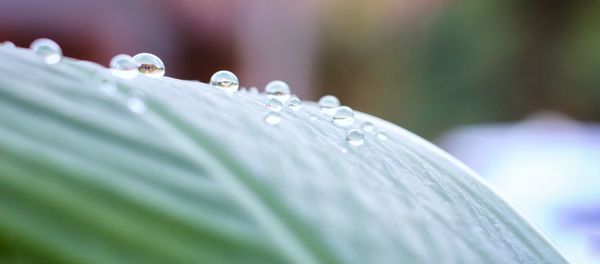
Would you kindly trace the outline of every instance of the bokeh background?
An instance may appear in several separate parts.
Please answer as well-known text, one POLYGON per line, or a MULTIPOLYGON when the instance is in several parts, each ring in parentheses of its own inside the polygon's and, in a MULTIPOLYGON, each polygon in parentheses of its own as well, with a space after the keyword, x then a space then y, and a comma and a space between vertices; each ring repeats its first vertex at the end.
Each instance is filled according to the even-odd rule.
POLYGON ((600 117, 600 1, 522 0, 497 0, 477 1, 455 0, 313 0, 291 1, 263 0, 152 0, 60 0, 48 1, 26 0, 2 0, 0 4, 0 41, 9 40, 25 48, 36 38, 46 37, 59 42, 66 56, 93 61, 106 66, 115 54, 149 52, 158 55, 165 63, 168 76, 207 82, 213 72, 226 68, 237 74, 243 86, 263 88, 268 81, 278 79, 286 81, 301 99, 314 100, 325 94, 337 95, 345 105, 389 120, 433 141, 469 165, 487 179, 496 190, 544 232, 573 263, 600 263, 600 125, 596 124, 600 117))

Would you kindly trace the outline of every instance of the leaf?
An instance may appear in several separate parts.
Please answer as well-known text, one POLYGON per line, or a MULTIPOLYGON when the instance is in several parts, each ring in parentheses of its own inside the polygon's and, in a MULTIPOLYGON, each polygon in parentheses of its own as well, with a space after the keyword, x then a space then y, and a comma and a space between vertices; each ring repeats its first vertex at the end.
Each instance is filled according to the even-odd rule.
POLYGON ((88 62, 66 59, 55 65, 46 65, 26 49, 0 49, 0 261, 5 262, 61 263, 523 263, 562 263, 566 262, 547 240, 500 198, 470 170, 428 142, 392 124, 365 114, 357 113, 358 121, 368 120, 387 132, 389 139, 383 142, 367 132, 365 145, 343 152, 345 130, 335 126, 322 116, 310 121, 309 114, 319 112, 314 103, 306 103, 298 113, 284 109, 282 122, 275 127, 262 122, 266 112, 263 95, 248 93, 228 94, 199 82, 164 78, 156 79, 140 76, 133 80, 116 79, 104 68, 88 62), (128 110, 125 103, 133 96, 141 96, 149 110, 142 115, 128 110), (99 91, 103 81, 115 84, 119 90, 113 96, 99 91))

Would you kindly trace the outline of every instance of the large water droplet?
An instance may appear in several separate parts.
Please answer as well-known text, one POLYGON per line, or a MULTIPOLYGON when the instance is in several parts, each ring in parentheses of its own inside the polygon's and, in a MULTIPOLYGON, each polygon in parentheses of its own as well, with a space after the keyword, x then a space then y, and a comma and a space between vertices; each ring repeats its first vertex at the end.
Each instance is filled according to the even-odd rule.
POLYGON ((342 106, 337 108, 332 120, 332 122, 338 126, 342 127, 346 127, 352 125, 354 121, 354 115, 353 110, 349 107, 346 106, 342 106))
POLYGON ((152 54, 148 53, 139 53, 132 58, 138 66, 138 71, 142 74, 151 77, 159 78, 164 76, 165 72, 165 68, 164 64, 160 58, 152 54))
POLYGON ((0 48, 15 48, 16 46, 13 42, 9 41, 5 41, 1 43, 0 44, 0 48))
POLYGON ((365 137, 363 132, 357 129, 350 129, 346 134, 346 141, 350 144, 354 146, 359 146, 364 144, 365 137))
POLYGON ((366 132, 372 132, 374 128, 372 123, 371 123, 367 121, 365 122, 361 125, 361 129, 366 132))
POLYGON ((322 113, 327 115, 332 116, 335 114, 336 110, 340 105, 340 103, 337 97, 330 95, 326 95, 321 98, 318 102, 319 105, 322 113))
POLYGON ((264 121, 268 124, 272 125, 276 125, 280 123, 281 121, 281 114, 277 112, 270 112, 264 117, 264 121))
POLYGON ((376 137, 381 140, 383 141, 388 139, 386 132, 382 130, 380 130, 376 133, 376 137))
POLYGON ((271 98, 275 98, 284 103, 289 100, 291 95, 290 93, 290 89, 287 83, 284 82, 279 80, 275 80, 268 83, 265 88, 265 92, 266 96, 271 98))
POLYGON ((210 80, 210 85, 214 87, 218 88, 229 93, 233 93, 237 91, 239 87, 239 83, 238 79, 236 75, 229 71, 222 70, 217 72, 213 74, 210 80))
POLYGON ((299 111, 302 107, 302 102, 298 97, 294 96, 292 96, 288 101, 287 103, 289 108, 293 111, 295 112, 299 111))
POLYGON ((41 38, 36 40, 31 43, 30 48, 32 51, 43 59, 45 63, 50 64, 55 64, 61 61, 62 57, 62 51, 59 45, 55 42, 49 39, 45 38, 41 38))
POLYGON ((126 103, 129 110, 137 114, 142 114, 146 112, 147 111, 147 107, 145 102, 141 98, 137 97, 132 97, 128 98, 126 103))
POLYGON ((136 77, 139 73, 138 68, 138 64, 131 56, 124 54, 120 54, 113 57, 110 62, 110 72, 115 76, 126 79, 132 79, 136 77))
POLYGON ((283 106, 281 102, 275 98, 267 98, 266 103, 265 101, 266 106, 270 111, 279 112, 281 111, 283 106))

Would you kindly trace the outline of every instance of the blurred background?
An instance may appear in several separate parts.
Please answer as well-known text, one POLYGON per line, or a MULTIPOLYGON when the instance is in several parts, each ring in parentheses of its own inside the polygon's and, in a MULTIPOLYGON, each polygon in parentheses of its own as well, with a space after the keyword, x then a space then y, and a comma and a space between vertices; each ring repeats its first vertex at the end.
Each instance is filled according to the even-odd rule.
POLYGON ((389 120, 433 141, 479 172, 495 189, 544 232, 573 263, 600 263, 600 124, 600 69, 600 1, 522 0, 467 1, 463 0, 314 0, 292 1, 262 0, 177 0, 167 1, 129 0, 61 0, 47 1, 25 0, 2 0, 0 4, 0 41, 9 40, 22 47, 27 47, 35 38, 46 37, 59 42, 66 56, 93 61, 106 66, 115 54, 149 52, 158 55, 165 63, 168 76, 207 82, 213 72, 226 68, 237 74, 242 86, 263 88, 268 81, 276 79, 286 80, 302 100, 315 100, 326 93, 338 96, 345 105, 389 120))

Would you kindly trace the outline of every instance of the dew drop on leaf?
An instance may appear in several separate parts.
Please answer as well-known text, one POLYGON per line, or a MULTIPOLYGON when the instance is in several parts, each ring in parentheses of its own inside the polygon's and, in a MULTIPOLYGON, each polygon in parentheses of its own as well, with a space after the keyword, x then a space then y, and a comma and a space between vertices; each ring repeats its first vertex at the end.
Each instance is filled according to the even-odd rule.
POLYGON ((271 98, 275 98, 283 103, 284 103, 289 100, 291 96, 290 91, 288 84, 284 82, 279 80, 275 80, 268 83, 265 88, 265 93, 267 97, 271 98))
POLYGON ((361 125, 361 129, 366 132, 372 132, 374 128, 372 123, 367 121, 365 122, 361 125))
POLYGON ((1 43, 0 44, 0 48, 15 48, 16 46, 13 42, 9 41, 5 41, 1 43))
POLYGON ((359 146, 364 144, 365 137, 363 132, 357 129, 350 129, 346 134, 346 141, 353 146, 359 146))
POLYGON ((385 141, 383 140, 387 140, 388 137, 387 136, 386 132, 382 130, 381 130, 376 133, 376 137, 380 140, 385 141))
POLYGON ((346 106, 342 106, 337 108, 332 120, 332 122, 336 125, 340 127, 346 127, 352 125, 354 121, 354 114, 353 110, 349 107, 346 106))
POLYGON ((152 77, 159 78, 165 76, 165 68, 164 64, 160 58, 152 54, 148 53, 139 53, 132 58, 138 66, 139 73, 147 76, 152 77))
POLYGON ((229 93, 234 93, 238 90, 239 86, 239 82, 237 76, 231 72, 229 71, 222 70, 217 72, 213 74, 210 80, 210 85, 214 87, 229 93))
POLYGON ((99 85, 99 87, 98 87, 101 92, 108 95, 114 95, 117 93, 117 89, 115 86, 115 85, 108 81, 104 80, 99 85))
POLYGON ((113 57, 110 62, 110 72, 115 76, 121 78, 128 79, 132 79, 139 75, 138 66, 139 66, 136 62, 131 56, 124 54, 120 54, 113 57))
POLYGON ((49 39, 45 38, 41 38, 32 42, 30 48, 35 54, 42 58, 45 63, 50 64, 55 64, 61 61, 63 56, 62 51, 59 45, 55 42, 49 39))
POLYGON ((268 124, 272 125, 276 125, 280 123, 281 121, 281 114, 277 112, 270 112, 264 117, 264 121, 268 124))
POLYGON ((299 111, 302 107, 302 102, 298 97, 294 96, 292 96, 288 101, 288 106, 291 110, 295 112, 299 111))
POLYGON ((137 97, 130 97, 129 99, 128 97, 126 104, 127 104, 127 108, 132 112, 138 114, 142 114, 146 112, 147 111, 147 107, 146 104, 141 98, 137 97))
POLYGON ((271 111, 275 112, 279 112, 281 111, 283 106, 281 102, 278 100, 274 98, 267 98, 266 102, 265 103, 266 107, 271 111))
POLYGON ((332 116, 335 114, 336 110, 340 105, 340 103, 337 97, 330 95, 326 95, 321 98, 318 102, 319 105, 322 113, 326 115, 332 116))

